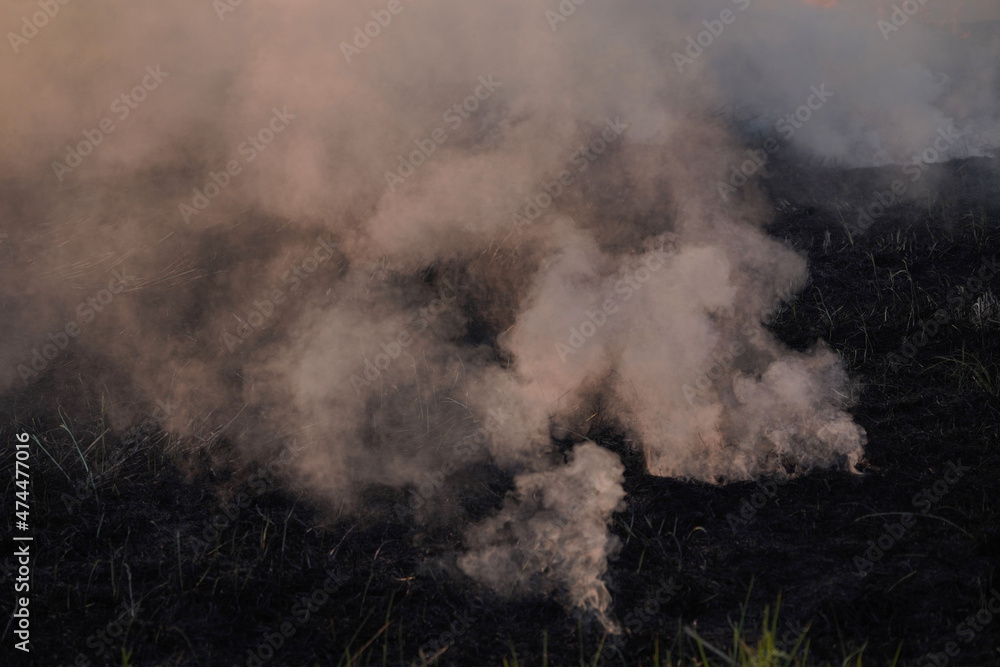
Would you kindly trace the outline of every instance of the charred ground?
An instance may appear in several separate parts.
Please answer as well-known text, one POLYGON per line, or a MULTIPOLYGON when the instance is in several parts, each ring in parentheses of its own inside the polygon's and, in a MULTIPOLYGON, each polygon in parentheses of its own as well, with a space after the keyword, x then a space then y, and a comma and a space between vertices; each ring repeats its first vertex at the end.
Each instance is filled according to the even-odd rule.
MULTIPOLYGON (((460 548, 462 536, 447 528, 419 526, 391 511, 406 499, 401 492, 373 488, 364 515, 349 518, 285 489, 279 465, 244 467, 224 436, 190 454, 153 423, 118 433, 103 423, 98 396, 57 407, 46 399, 51 377, 3 398, 3 442, 22 430, 37 435, 44 448, 33 445, 32 512, 35 553, 31 596, 33 664, 228 665, 422 664, 421 656, 445 665, 498 665, 516 655, 520 664, 589 664, 626 665, 652 665, 657 646, 661 661, 690 664, 697 652, 685 626, 713 645, 727 648, 745 608, 745 638, 755 641, 765 613, 780 599, 778 637, 794 637, 807 625, 811 661, 837 664, 864 647, 864 664, 888 664, 901 645, 900 664, 919 665, 954 641, 961 651, 949 664, 1000 665, 1000 617, 968 635, 966 623, 999 587, 1000 538, 998 318, 987 295, 1000 295, 1000 203, 996 160, 977 159, 932 166, 911 192, 927 190, 857 229, 858 213, 901 176, 898 168, 845 171, 772 163, 762 181, 778 211, 768 231, 809 256, 811 283, 775 317, 772 328, 787 345, 804 350, 821 338, 843 355, 860 388, 855 418, 869 432, 863 476, 821 470, 800 478, 718 486, 650 477, 628 441, 598 417, 588 436, 619 453, 627 464, 628 510, 615 516, 613 531, 623 544, 606 577, 625 635, 612 640, 591 617, 578 618, 553 601, 527 595, 510 601, 472 586, 441 553, 460 548), (273 656, 265 646, 286 630, 273 656), (938 328, 923 330, 938 314, 938 328)), ((485 466, 474 473, 483 492, 462 509, 483 516, 499 505, 511 480, 485 466)), ((13 531, 13 456, 5 445, 5 531, 13 531)), ((11 657, 11 626, 6 627, 1 652, 11 657)), ((9 582, 13 558, 0 561, 9 582)))

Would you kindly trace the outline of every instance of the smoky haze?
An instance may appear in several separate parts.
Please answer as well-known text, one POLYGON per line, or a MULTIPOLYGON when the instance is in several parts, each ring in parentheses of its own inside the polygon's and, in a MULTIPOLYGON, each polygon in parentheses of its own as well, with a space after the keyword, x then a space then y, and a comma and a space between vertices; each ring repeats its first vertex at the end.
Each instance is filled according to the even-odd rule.
POLYGON ((37 2, 6 2, 0 10, 10 49, 4 57, 0 164, 3 310, 0 385, 78 408, 101 400, 118 429, 153 417, 190 449, 228 438, 251 460, 285 446, 295 454, 290 483, 349 510, 372 485, 404 490, 414 521, 466 521, 456 499, 477 492, 461 482, 475 465, 492 464, 513 478, 514 489, 494 515, 468 529, 458 569, 500 592, 548 591, 605 617, 610 597, 601 579, 616 545, 606 526, 625 501, 617 455, 582 438, 597 407, 642 449, 650 473, 718 482, 858 463, 866 437, 847 412, 854 391, 837 355, 819 342, 810 352, 787 351, 763 325, 808 279, 805 258, 763 233, 771 211, 753 181, 724 199, 717 188, 746 157, 743 132, 767 132, 824 84, 833 94, 786 140, 796 150, 870 164, 903 160, 927 147, 950 118, 972 151, 996 145, 994 42, 911 21, 884 40, 875 7, 768 1, 573 3, 418 1, 324 3, 300 0, 230 4, 221 1, 67 3, 39 20, 37 2), (711 111, 743 102, 756 111, 751 120, 721 121, 711 111), (713 39, 679 71, 675 57, 707 30, 713 39), (561 454, 552 437, 577 445, 561 454))

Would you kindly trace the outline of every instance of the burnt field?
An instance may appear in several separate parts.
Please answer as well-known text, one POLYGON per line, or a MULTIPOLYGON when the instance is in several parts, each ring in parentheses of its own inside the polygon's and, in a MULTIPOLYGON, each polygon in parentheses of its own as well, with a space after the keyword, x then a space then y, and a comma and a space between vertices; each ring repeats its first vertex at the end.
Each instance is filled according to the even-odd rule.
MULTIPOLYGON (((53 369, 2 396, 4 533, 16 534, 16 435, 30 433, 31 655, 12 651, 16 627, 9 589, 19 569, 8 538, 3 556, 3 664, 68 665, 593 665, 786 664, 782 659, 737 657, 741 642, 756 654, 771 645, 801 664, 1000 665, 1000 451, 1000 202, 997 161, 981 157, 931 165, 902 202, 871 208, 901 175, 898 167, 846 170, 777 163, 769 165, 759 183, 777 212, 766 233, 808 258, 809 282, 780 305, 766 327, 791 350, 807 350, 820 338, 841 356, 858 391, 851 415, 868 433, 859 475, 835 468, 716 485, 648 474, 645 459, 613 415, 596 408, 582 431, 555 442, 563 453, 587 438, 622 457, 626 506, 612 515, 609 531, 621 542, 602 577, 612 597, 608 614, 624 632, 610 635, 592 612, 564 606, 558 586, 544 594, 523 587, 508 597, 471 580, 455 563, 466 539, 454 514, 476 521, 496 513, 514 484, 514 472, 487 459, 469 468, 440 521, 408 511, 412 486, 368 485, 354 512, 297 489, 285 458, 263 447, 252 457, 232 443, 254 429, 284 439, 264 408, 222 420, 198 441, 165 427, 171 404, 123 428, 112 423, 108 401, 128 402, 112 358, 85 358, 84 347, 68 349, 53 369), (84 378, 76 391, 70 366, 84 378)), ((457 339, 488 345, 501 333, 473 315, 457 339)))
POLYGON ((21 0, 0 4, 10 53, 0 65, 0 475, 4 481, 0 665, 382 666, 1000 665, 997 415, 1000 410, 1000 188, 1000 14, 991 0, 938 4, 906 0, 628 0, 624 2, 411 0, 177 0, 173 2, 21 0))

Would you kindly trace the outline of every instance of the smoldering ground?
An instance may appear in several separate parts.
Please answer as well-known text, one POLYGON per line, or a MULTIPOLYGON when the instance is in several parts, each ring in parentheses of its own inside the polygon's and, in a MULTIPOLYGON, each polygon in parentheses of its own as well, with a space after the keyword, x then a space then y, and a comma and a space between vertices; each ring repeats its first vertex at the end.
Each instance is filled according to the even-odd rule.
MULTIPOLYGON (((399 14, 377 3, 246 3, 220 21, 208 2, 166 4, 129 2, 67 5, 4 63, 3 178, 3 387, 81 406, 101 396, 116 429, 142 420, 159 404, 161 425, 197 449, 225 436, 253 460, 285 447, 294 450, 288 482, 347 509, 373 484, 411 491, 447 469, 450 483, 414 514, 415 521, 462 520, 450 498, 477 491, 462 484, 464 468, 486 462, 513 478, 514 489, 494 516, 469 529, 461 571, 500 591, 551 590, 572 605, 606 613, 609 595, 601 579, 615 546, 605 527, 625 499, 617 456, 587 441, 562 455, 551 434, 582 433, 598 399, 641 447, 650 473, 718 481, 797 473, 834 464, 851 471, 862 455, 865 435, 848 414, 853 389, 838 357, 820 342, 808 352, 786 351, 763 326, 781 303, 809 279, 804 258, 762 232, 771 215, 752 183, 724 202, 713 187, 746 149, 706 111, 743 96, 767 109, 794 109, 810 86, 828 81, 837 96, 790 140, 803 150, 877 161, 920 149, 946 115, 965 114, 956 125, 990 138, 994 70, 954 71, 969 53, 935 50, 936 62, 922 65, 920 28, 886 46, 877 30, 858 30, 865 11, 854 5, 821 9, 789 1, 752 2, 683 77, 669 66, 671 54, 733 3, 651 2, 584 6, 555 33, 537 5, 515 1, 481 5, 448 0, 409 4, 399 14), (621 297, 616 314, 565 364, 556 346, 610 296, 621 297), (149 68, 170 73, 166 82, 111 129, 104 121, 149 68), (736 339, 747 350, 693 401, 685 392, 736 339), (617 292, 621 275, 635 275, 669 239, 675 249, 639 289, 617 292), (466 100, 484 80, 503 82, 441 134, 451 103, 466 100), (114 270, 134 275, 113 299, 81 312, 76 304, 104 289, 114 270), (564 188, 529 225, 519 224, 519 213, 555 180, 564 188), (815 40, 866 57, 864 73, 819 54, 815 40), (357 38, 346 26, 361 26, 371 41, 348 62, 340 46, 357 38), (624 129, 598 152, 592 142, 610 123, 624 129), (390 364, 377 361, 387 339, 400 345, 390 364), (399 339, 435 299, 435 316, 399 339), (310 272, 307 263, 320 241, 330 247, 310 272), (378 369, 362 386, 350 380, 371 365, 378 369), (403 163, 410 167, 403 183, 386 177, 403 163), (556 535, 527 555, 523 544, 556 535), (445 286, 456 286, 456 299, 441 304, 445 286), (490 412, 506 415, 484 430, 490 412), (74 160, 71 174, 53 167, 74 160)), ((35 5, 9 2, 0 12, 0 23, 14 30, 35 5)))

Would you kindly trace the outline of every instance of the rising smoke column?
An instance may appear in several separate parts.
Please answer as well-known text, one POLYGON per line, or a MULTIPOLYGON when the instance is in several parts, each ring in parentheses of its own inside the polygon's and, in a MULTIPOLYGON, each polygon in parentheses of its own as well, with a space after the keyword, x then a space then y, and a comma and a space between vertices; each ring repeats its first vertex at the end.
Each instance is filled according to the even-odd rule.
POLYGON ((815 7, 796 2, 647 2, 576 5, 572 13, 515 0, 485 4, 443 0, 402 3, 279 1, 226 6, 191 0, 169 3, 70 4, 32 29, 37 3, 12 1, 0 7, 0 23, 18 36, 2 65, 5 95, 0 105, 0 228, 3 306, 0 385, 87 409, 104 398, 117 429, 154 417, 194 449, 227 437, 251 460, 284 446, 294 452, 290 482, 350 510, 372 484, 409 492, 415 521, 463 521, 455 496, 475 492, 465 473, 476 464, 492 463, 514 479, 514 490, 494 516, 469 530, 460 569, 499 591, 545 590, 606 616, 610 601, 601 579, 616 545, 606 528, 623 499, 620 461, 594 443, 581 442, 563 456, 552 443, 553 432, 584 434, 597 400, 642 447, 650 473, 717 481, 856 462, 865 438, 847 413, 850 385, 837 356, 821 345, 804 354, 785 350, 763 327, 782 301, 803 287, 808 276, 804 258, 763 233, 769 206, 751 182, 725 201, 713 186, 747 157, 728 127, 707 117, 711 109, 744 99, 780 115, 803 104, 810 87, 828 81, 836 96, 790 142, 814 152, 893 157, 921 149, 949 114, 988 128, 995 68, 954 71, 979 52, 933 48, 931 65, 921 62, 923 28, 909 26, 880 51, 882 38, 861 6, 815 7), (671 57, 727 9, 736 17, 684 73, 671 57), (826 54, 863 52, 864 70, 826 54), (948 73, 951 87, 940 93, 936 72, 948 73), (872 111, 891 97, 892 113, 872 111))

